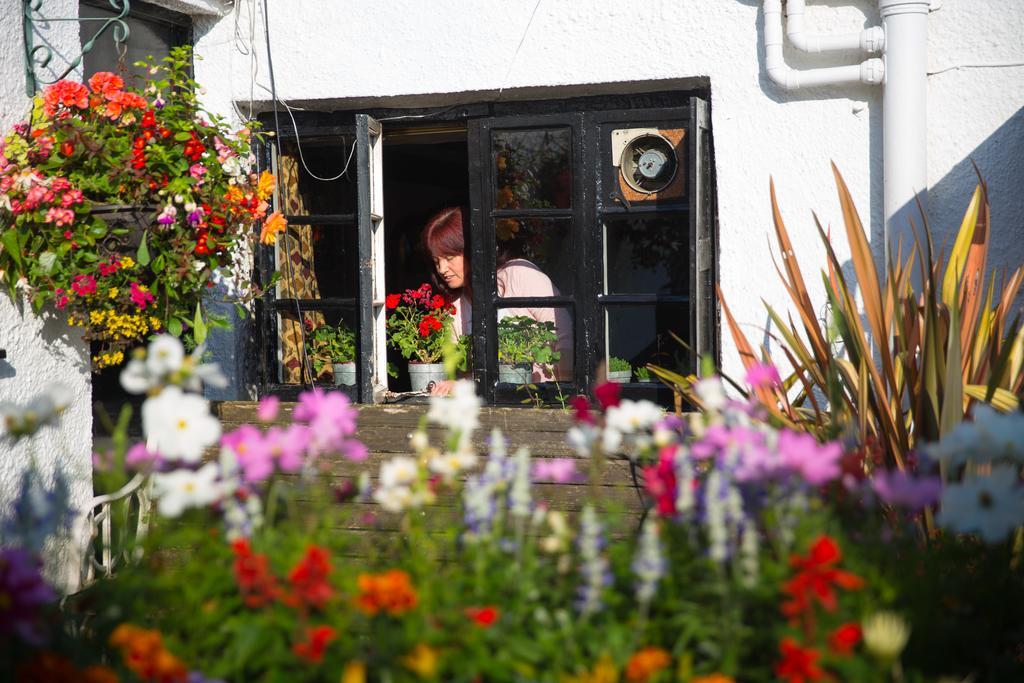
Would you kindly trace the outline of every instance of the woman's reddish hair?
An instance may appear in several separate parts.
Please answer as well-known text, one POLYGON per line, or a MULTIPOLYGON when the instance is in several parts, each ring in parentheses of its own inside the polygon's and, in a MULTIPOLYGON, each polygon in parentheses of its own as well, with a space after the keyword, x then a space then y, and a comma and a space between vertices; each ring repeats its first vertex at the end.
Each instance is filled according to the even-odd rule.
POLYGON ((433 257, 464 255, 465 251, 464 226, 468 221, 468 213, 464 207, 448 207, 435 214, 426 224, 422 233, 422 242, 425 250, 433 257))

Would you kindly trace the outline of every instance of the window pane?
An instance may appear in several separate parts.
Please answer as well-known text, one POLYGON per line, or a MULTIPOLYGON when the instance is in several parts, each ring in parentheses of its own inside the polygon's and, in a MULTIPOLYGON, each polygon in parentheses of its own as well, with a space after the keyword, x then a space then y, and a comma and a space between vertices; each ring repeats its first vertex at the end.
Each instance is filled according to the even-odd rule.
POLYGON ((292 140, 283 142, 279 162, 279 181, 282 209, 285 214, 353 214, 356 210, 357 187, 355 179, 354 158, 345 175, 335 180, 325 181, 316 178, 333 178, 341 172, 352 153, 353 139, 345 137, 340 137, 328 143, 320 142, 314 143, 303 141, 301 158, 292 140))
POLYGON ((573 261, 573 243, 570 218, 499 218, 495 221, 498 292, 501 297, 554 296, 561 294, 571 294, 574 274, 573 261))
POLYGON ((278 286, 278 298, 314 299, 357 296, 358 286, 357 234, 354 227, 303 225, 289 225, 276 244, 278 270, 280 274, 278 286))
POLYGON ((499 382, 515 384, 555 381, 572 382, 574 333, 572 312, 566 307, 516 307, 498 309, 498 341, 496 345, 499 369, 499 382))
POLYGON ((610 306, 606 308, 607 362, 609 371, 630 372, 622 381, 634 381, 638 380, 637 369, 650 363, 679 372, 692 372, 691 356, 670 334, 674 333, 689 344, 689 310, 687 305, 674 303, 637 306, 610 306))
POLYGON ((355 386, 354 367, 338 368, 335 373, 334 363, 358 362, 352 354, 356 348, 350 335, 355 331, 357 317, 354 305, 346 309, 323 311, 301 310, 302 325, 297 324, 300 318, 292 309, 278 312, 278 382, 285 384, 303 384, 303 360, 307 359, 316 384, 344 386, 355 386))
POLYGON ((495 208, 502 209, 567 208, 571 207, 571 132, 568 128, 518 131, 496 131, 493 136, 496 185, 495 190, 495 208))
POLYGON ((606 253, 605 274, 605 294, 686 294, 688 290, 689 269, 688 230, 686 213, 662 217, 630 218, 607 220, 605 226, 606 253))

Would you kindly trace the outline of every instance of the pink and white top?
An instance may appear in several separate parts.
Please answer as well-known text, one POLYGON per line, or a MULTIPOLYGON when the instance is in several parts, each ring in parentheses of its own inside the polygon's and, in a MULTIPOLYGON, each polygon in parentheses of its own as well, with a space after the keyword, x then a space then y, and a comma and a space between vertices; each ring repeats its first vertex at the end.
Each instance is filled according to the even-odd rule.
MULTIPOLYGON (((498 319, 513 316, 526 316, 541 322, 554 322, 558 338, 556 349, 561 355, 551 374, 546 367, 534 364, 533 381, 560 380, 570 380, 572 376, 573 360, 573 338, 572 319, 566 307, 525 307, 521 308, 498 308, 498 319)), ((497 270, 497 289, 500 297, 536 297, 559 296, 560 292, 547 275, 536 265, 526 259, 511 259, 497 270)), ((452 326, 462 334, 472 334, 472 302, 463 294, 455 303, 456 310, 452 326)))

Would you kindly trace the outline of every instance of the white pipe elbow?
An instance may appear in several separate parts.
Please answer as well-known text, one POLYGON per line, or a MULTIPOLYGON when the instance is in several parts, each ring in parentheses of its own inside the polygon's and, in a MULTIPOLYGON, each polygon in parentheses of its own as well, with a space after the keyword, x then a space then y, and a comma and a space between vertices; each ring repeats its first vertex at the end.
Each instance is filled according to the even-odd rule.
POLYGON ((808 33, 804 27, 805 0, 788 0, 786 8, 787 35, 792 45, 800 51, 811 53, 857 50, 869 54, 882 52, 884 48, 885 33, 881 27, 872 27, 859 32, 834 35, 808 33))

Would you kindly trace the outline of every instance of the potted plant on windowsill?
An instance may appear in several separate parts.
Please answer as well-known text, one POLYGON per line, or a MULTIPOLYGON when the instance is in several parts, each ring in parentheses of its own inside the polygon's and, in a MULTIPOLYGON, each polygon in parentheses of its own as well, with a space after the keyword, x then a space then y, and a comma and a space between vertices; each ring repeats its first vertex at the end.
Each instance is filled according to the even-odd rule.
POLYGON ((549 321, 541 322, 527 316, 509 316, 498 321, 498 382, 517 384, 529 384, 532 378, 534 365, 549 366, 560 359, 560 354, 553 348, 558 339, 554 323, 549 321))
POLYGON ((334 384, 341 386, 353 386, 356 382, 356 367, 355 360, 356 348, 354 331, 342 322, 339 326, 324 325, 317 328, 312 333, 310 343, 313 353, 313 361, 315 373, 318 377, 327 363, 332 365, 334 384))
POLYGON ((244 303, 258 294, 243 253, 251 250, 257 234, 269 244, 286 225, 280 213, 267 216, 274 180, 272 174, 255 175, 250 130, 231 131, 224 120, 205 111, 198 99, 198 86, 191 77, 191 49, 182 46, 162 61, 139 62, 149 70, 143 87, 133 88, 115 73, 99 72, 83 83, 63 79, 47 87, 34 103, 32 114, 0 139, 0 283, 15 301, 25 301, 38 313, 47 305, 64 312, 94 346, 93 366, 97 369, 122 363, 128 349, 153 333, 167 331, 193 345, 202 342, 211 319, 202 309, 203 293, 220 282, 233 302, 244 303))
POLYGON ((634 373, 637 382, 642 383, 656 383, 658 379, 653 376, 650 370, 647 366, 641 366, 636 368, 634 373))
POLYGON ((443 380, 446 376, 443 360, 445 340, 453 336, 452 325, 455 308, 440 294, 434 293, 429 284, 424 283, 418 289, 409 289, 402 293, 390 294, 386 297, 388 343, 399 351, 409 363, 408 367, 412 391, 426 391, 431 382, 443 380))
POLYGON ((610 356, 608 365, 607 378, 609 382, 622 383, 629 383, 632 375, 632 366, 624 359, 614 356, 610 356))

